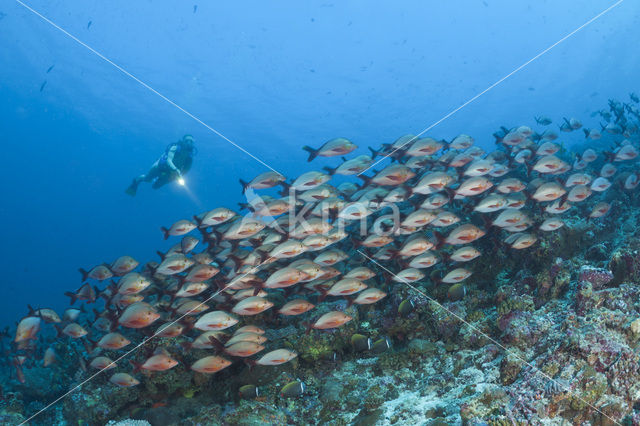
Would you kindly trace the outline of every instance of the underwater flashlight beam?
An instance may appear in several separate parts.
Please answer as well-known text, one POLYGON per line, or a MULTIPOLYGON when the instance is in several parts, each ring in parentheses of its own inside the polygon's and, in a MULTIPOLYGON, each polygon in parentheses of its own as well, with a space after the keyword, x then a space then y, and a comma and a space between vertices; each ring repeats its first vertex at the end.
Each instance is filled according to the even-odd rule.
POLYGON ((20 0, 14 0, 20 5, 30 11, 55 28, 105 61, 141 85, 161 98, 165 101, 179 110, 209 130, 235 147, 261 164, 274 172, 282 174, 230 139, 182 107, 135 76, 108 58, 67 31, 20 0))
POLYGON ((625 0, 619 0, 572 31, 512 71, 489 86, 485 89, 468 100, 432 124, 379 160, 373 163, 367 168, 357 174, 359 176, 383 161, 408 144, 414 141, 422 135, 438 125, 494 88, 510 77, 523 69, 531 63, 545 54, 578 32, 604 15, 622 3, 625 0))
POLYGON ((557 381, 547 374, 542 371, 531 363, 519 356, 496 340, 468 322, 457 314, 448 309, 437 301, 429 296, 406 280, 400 277, 360 250, 358 248, 357 252, 370 261, 388 273, 394 276, 399 281, 406 285, 418 293, 426 299, 434 303, 440 308, 460 321, 476 332, 489 340, 510 355, 512 355, 520 361, 530 367, 535 372, 540 374, 544 377, 569 393, 579 400, 616 424, 620 425, 622 424, 601 411, 593 405, 583 399, 579 396, 574 394, 569 387, 557 381))
POLYGON ((75 386, 71 389, 19 424, 19 426, 28 424, 30 421, 44 412, 96 377, 100 375, 111 367, 115 365, 120 361, 139 349, 169 327, 180 321, 185 317, 193 313, 202 306, 230 287, 235 280, 240 280, 248 275, 252 274, 257 271, 259 267, 275 259, 273 256, 267 259, 259 265, 254 266, 247 272, 229 283, 209 297, 176 319, 160 328, 153 334, 106 366, 83 381, 75 386))

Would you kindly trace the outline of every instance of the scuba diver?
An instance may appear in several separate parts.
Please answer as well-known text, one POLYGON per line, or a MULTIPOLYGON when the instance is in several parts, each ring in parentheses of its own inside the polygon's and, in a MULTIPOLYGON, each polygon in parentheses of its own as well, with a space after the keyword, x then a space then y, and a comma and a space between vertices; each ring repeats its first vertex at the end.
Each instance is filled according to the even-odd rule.
POLYGON ((173 181, 181 179, 183 175, 188 172, 192 164, 193 158, 197 152, 194 143, 194 138, 190 135, 185 135, 182 139, 169 145, 161 157, 153 164, 148 172, 133 179, 132 183, 125 191, 128 195, 135 196, 138 186, 142 182, 153 182, 152 188, 157 189, 173 181))

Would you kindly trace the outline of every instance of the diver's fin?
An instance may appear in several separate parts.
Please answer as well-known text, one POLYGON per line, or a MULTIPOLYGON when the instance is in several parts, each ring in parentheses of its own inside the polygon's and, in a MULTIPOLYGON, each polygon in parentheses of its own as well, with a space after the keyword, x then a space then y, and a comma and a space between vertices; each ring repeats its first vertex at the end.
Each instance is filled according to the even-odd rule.
POLYGON ((132 182, 129 187, 125 190, 125 193, 131 196, 135 196, 137 191, 138 184, 139 184, 138 180, 134 178, 132 182))

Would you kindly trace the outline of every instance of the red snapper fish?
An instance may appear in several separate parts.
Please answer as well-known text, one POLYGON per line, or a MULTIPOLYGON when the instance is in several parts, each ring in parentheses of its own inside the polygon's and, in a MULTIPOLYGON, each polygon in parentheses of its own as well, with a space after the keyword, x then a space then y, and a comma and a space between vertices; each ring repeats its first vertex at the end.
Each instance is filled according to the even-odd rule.
POLYGON ((169 236, 179 236, 184 235, 190 232, 196 228, 196 224, 189 220, 184 219, 178 221, 171 225, 171 227, 167 229, 166 227, 161 227, 162 232, 165 240, 169 238, 169 236))
POLYGON ((142 328, 146 327, 161 317, 152 306, 145 302, 137 302, 128 306, 121 315, 118 321, 122 326, 129 328, 142 328))
POLYGON ((303 150, 309 152, 309 157, 307 161, 309 162, 318 156, 325 157, 341 156, 348 154, 358 148, 357 145, 354 144, 349 140, 345 138, 335 138, 323 144, 320 148, 316 149, 307 146, 303 146, 303 150))

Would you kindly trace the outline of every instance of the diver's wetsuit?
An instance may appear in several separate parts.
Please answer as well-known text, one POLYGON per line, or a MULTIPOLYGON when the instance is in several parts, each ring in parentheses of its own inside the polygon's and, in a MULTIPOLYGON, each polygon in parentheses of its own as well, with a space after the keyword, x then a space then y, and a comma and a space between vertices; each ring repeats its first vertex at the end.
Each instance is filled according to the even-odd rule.
POLYGON ((193 139, 184 138, 183 140, 170 144, 166 149, 162 156, 155 162, 147 173, 136 177, 126 191, 126 193, 132 196, 136 194, 138 185, 142 182, 153 182, 152 188, 157 189, 178 178, 189 171, 192 164, 195 149, 193 146, 193 139))

